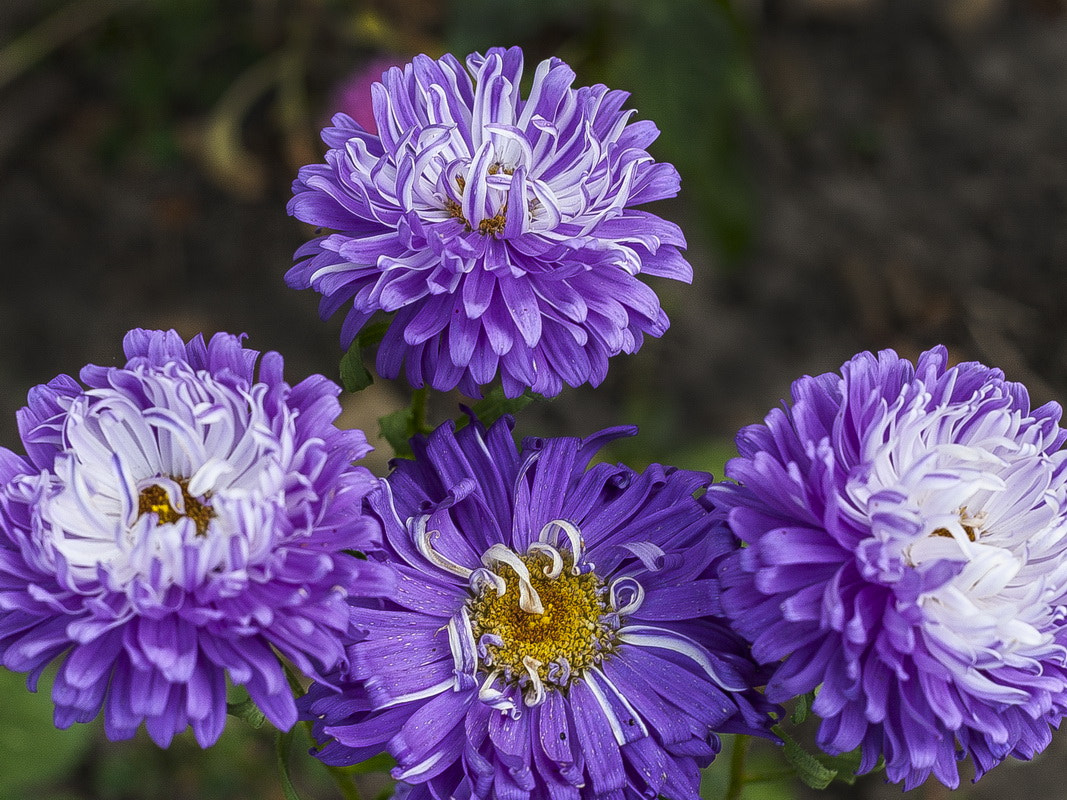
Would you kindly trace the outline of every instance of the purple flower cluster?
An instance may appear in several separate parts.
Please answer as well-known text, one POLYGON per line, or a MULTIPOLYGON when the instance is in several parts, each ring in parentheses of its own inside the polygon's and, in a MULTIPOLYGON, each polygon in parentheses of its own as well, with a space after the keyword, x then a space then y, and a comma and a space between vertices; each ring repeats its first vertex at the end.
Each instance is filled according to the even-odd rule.
POLYGON ((517 449, 506 418, 485 431, 476 421, 456 433, 450 422, 416 443, 416 460, 401 462, 369 503, 383 522, 385 545, 396 571, 396 591, 385 604, 355 608, 352 623, 366 634, 349 647, 350 672, 333 680, 340 690, 318 684, 303 701, 328 764, 352 764, 387 749, 399 762, 393 773, 409 798, 578 798, 699 797, 699 771, 720 749, 714 731, 766 733, 771 707, 752 687, 759 683, 745 644, 723 621, 715 562, 733 548, 732 538, 695 494, 709 483, 710 476, 652 465, 643 474, 608 462, 587 466, 602 444, 633 429, 611 429, 589 438, 534 439, 517 449))
POLYGON ((349 628, 345 587, 371 594, 388 590, 390 575, 375 562, 359 560, 341 551, 374 549, 380 540, 380 526, 363 512, 363 498, 378 483, 366 469, 351 464, 370 450, 362 432, 336 429, 338 386, 317 375, 292 387, 283 380, 281 356, 244 349, 239 338, 225 333, 184 343, 175 332, 133 330, 124 341, 128 362, 122 367, 85 366, 78 381, 64 375, 32 390, 18 420, 27 458, 0 447, 0 662, 9 669, 28 672, 31 689, 50 662, 61 661, 52 691, 58 727, 91 720, 103 709, 108 738, 130 738, 142 723, 161 747, 190 725, 202 747, 212 744, 222 732, 226 714, 226 679, 243 686, 273 724, 287 730, 297 719, 296 707, 276 651, 310 676, 321 674, 343 662, 342 638, 349 628))
POLYGON ((644 335, 660 336, 669 324, 655 293, 636 276, 646 274, 690 282, 693 270, 679 252, 685 243, 679 227, 633 206, 676 195, 680 178, 672 165, 655 162, 645 149, 659 134, 651 121, 630 122, 632 112, 622 110, 628 94, 599 85, 573 89, 574 71, 556 58, 538 65, 528 98, 520 96, 523 51, 511 47, 468 56, 466 69, 452 55, 436 60, 420 55, 403 68, 391 68, 372 89, 376 134, 340 113, 323 133, 327 162, 302 168, 288 210, 300 220, 333 231, 302 246, 286 279, 293 288, 312 288, 323 295, 320 309, 324 319, 348 305, 341 341, 347 345, 377 312, 396 312, 378 350, 377 369, 382 376, 397 377, 405 361, 408 382, 475 396, 499 374, 506 394, 515 397, 528 388, 543 395, 557 395, 564 385, 599 384, 606 375, 608 357, 638 350, 644 335))
MULTIPOLYGON (((1028 759, 1046 747, 1067 710, 1067 437, 1056 403, 1032 409, 1025 388, 980 363, 953 365, 939 346, 912 363, 889 351, 859 354, 835 373, 796 380, 791 401, 740 432, 727 481, 655 464, 642 472, 595 460, 603 445, 634 430, 614 427, 587 438, 512 439, 512 420, 443 426, 412 441, 413 455, 380 481, 355 463, 370 450, 362 431, 336 429, 338 386, 319 375, 289 386, 278 353, 258 354, 227 333, 185 342, 174 332, 131 330, 123 367, 92 366, 33 389, 18 419, 25 457, 0 447, 0 665, 26 673, 32 690, 47 666, 59 664, 52 693, 59 728, 102 715, 109 739, 129 738, 143 725, 161 747, 190 726, 202 747, 215 743, 225 725, 227 681, 243 687, 273 725, 288 730, 302 714, 312 724, 323 762, 348 766, 387 750, 405 800, 699 800, 700 772, 720 751, 719 733, 767 735, 783 703, 812 692, 820 747, 834 755, 861 748, 863 772, 884 759, 888 778, 911 789, 931 776, 955 788, 960 760, 971 758, 977 777, 1009 756, 1028 759), (283 659, 316 681, 297 705, 283 659)), ((392 67, 372 89, 374 131, 341 113, 325 131, 326 162, 301 169, 288 211, 330 231, 301 248, 287 281, 321 293, 324 318, 348 306, 341 339, 349 343, 378 312, 394 314, 377 352, 380 374, 475 396, 498 377, 508 397, 603 381, 608 359, 666 331, 667 317, 640 274, 690 281, 679 228, 633 206, 677 194, 678 174, 645 151, 659 131, 622 109, 628 95, 599 85, 574 89, 575 74, 557 58, 541 62, 522 98, 523 52, 513 48, 392 67)))
POLYGON ((724 604, 761 662, 781 662, 767 686, 768 698, 780 702, 817 689, 813 710, 822 718, 818 744, 832 754, 863 748, 862 772, 884 757, 889 780, 914 788, 931 774, 951 788, 958 784, 957 760, 970 755, 978 777, 1008 756, 1028 759, 1045 747, 1067 708, 1067 457, 1058 404, 1031 409, 1026 389, 978 362, 949 367, 941 347, 925 352, 914 365, 890 351, 858 354, 837 373, 803 378, 793 384, 792 405, 770 412, 764 423, 743 429, 737 438, 740 457, 728 463, 727 475, 740 483, 716 485, 709 494, 727 511, 730 528, 748 545, 723 562, 724 604))

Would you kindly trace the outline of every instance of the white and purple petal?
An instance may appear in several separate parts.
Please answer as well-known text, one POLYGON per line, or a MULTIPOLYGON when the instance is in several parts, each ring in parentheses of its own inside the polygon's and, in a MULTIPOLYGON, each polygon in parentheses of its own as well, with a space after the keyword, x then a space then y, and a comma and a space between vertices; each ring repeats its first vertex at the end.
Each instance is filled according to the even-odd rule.
POLYGON ((733 480, 708 490, 746 547, 723 563, 724 606, 761 661, 779 664, 767 687, 768 698, 779 701, 820 688, 812 710, 823 718, 818 743, 832 754, 862 747, 864 771, 884 756, 888 778, 911 789, 931 775, 951 787, 959 782, 956 759, 970 754, 978 776, 1008 756, 1028 758, 1041 751, 1067 710, 1067 482, 1059 406, 1031 409, 1025 387, 1005 380, 1003 373, 974 362, 950 366, 944 347, 924 352, 914 364, 889 351, 858 354, 837 373, 794 382, 791 405, 771 412, 763 424, 746 427, 738 436, 739 457, 726 466, 733 480))
POLYGON ((716 731, 766 734, 774 709, 754 687, 763 681, 742 640, 722 619, 716 568, 733 541, 713 510, 695 497, 711 477, 654 465, 639 474, 621 465, 589 464, 602 445, 635 429, 614 428, 587 438, 528 439, 516 448, 506 417, 487 430, 476 420, 458 432, 449 423, 413 441, 414 460, 401 461, 369 503, 384 525, 386 550, 396 559, 397 591, 381 606, 357 602, 351 618, 360 635, 348 646, 351 668, 329 676, 334 688, 317 683, 301 705, 324 747, 317 755, 330 764, 353 764, 371 754, 375 740, 399 761, 394 773, 410 797, 519 798, 533 800, 660 797, 689 800, 698 797, 699 771, 720 749, 716 731), (577 585, 578 575, 596 579, 599 610, 581 626, 600 637, 592 649, 559 650, 547 666, 485 627, 485 603, 504 596, 525 614, 535 615, 577 585))
POLYGON ((239 337, 224 334, 185 342, 174 332, 133 330, 126 337, 124 367, 87 366, 79 373, 84 385, 64 376, 32 391, 18 421, 30 462, 0 449, 0 663, 30 674, 30 684, 53 659, 61 661, 53 691, 57 725, 89 721, 103 709, 110 738, 128 738, 143 724, 161 747, 190 725, 202 747, 219 737, 226 717, 225 680, 244 685, 272 723, 286 729, 296 721, 296 709, 276 651, 310 675, 321 675, 346 661, 341 639, 349 627, 346 593, 383 594, 392 590, 394 574, 377 563, 354 558, 347 550, 373 551, 380 541, 380 524, 362 512, 363 499, 378 483, 366 469, 352 464, 370 450, 362 433, 336 429, 338 386, 318 376, 292 387, 283 380, 281 356, 245 349, 239 337))

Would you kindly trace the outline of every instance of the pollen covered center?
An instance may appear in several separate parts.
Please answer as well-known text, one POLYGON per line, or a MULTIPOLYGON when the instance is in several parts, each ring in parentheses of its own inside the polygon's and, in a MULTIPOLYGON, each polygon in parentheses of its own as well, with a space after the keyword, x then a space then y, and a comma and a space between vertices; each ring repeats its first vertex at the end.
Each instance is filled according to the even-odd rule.
POLYGON ((502 595, 493 585, 486 586, 479 595, 467 602, 474 639, 485 646, 484 666, 491 670, 502 670, 505 675, 516 678, 535 672, 542 683, 566 684, 571 677, 600 662, 613 647, 615 631, 601 619, 607 612, 603 582, 591 571, 575 574, 571 556, 563 552, 563 568, 553 578, 552 559, 540 552, 517 557, 529 570, 527 591, 532 588, 540 600, 541 613, 526 611, 521 606, 523 577, 510 565, 500 564, 496 571, 506 587, 502 595))
POLYGON ((195 525, 197 536, 205 536, 211 519, 216 516, 214 510, 199 499, 188 493, 188 481, 184 479, 175 479, 181 490, 184 513, 178 511, 172 506, 166 489, 156 483, 140 491, 138 502, 139 515, 150 513, 157 514, 158 524, 173 523, 184 517, 192 519, 195 525))
MULTIPOLYGON (((960 525, 969 541, 975 542, 981 534, 986 520, 987 515, 984 511, 971 515, 965 506, 959 509, 960 525)), ((944 527, 940 527, 931 532, 929 536, 952 537, 952 532, 944 527)))
MULTIPOLYGON (((486 236, 498 236, 503 234, 507 221, 508 207, 506 201, 494 216, 482 219, 476 227, 479 233, 486 236)), ((464 215, 461 203, 447 196, 444 200, 444 207, 450 217, 458 220, 463 226, 465 231, 472 232, 476 228, 464 215)), ((513 168, 505 167, 498 163, 494 163, 487 170, 489 175, 495 175, 502 172, 507 175, 515 174, 513 168)), ((456 176, 456 182, 460 194, 464 193, 466 186, 466 179, 462 176, 456 176)))

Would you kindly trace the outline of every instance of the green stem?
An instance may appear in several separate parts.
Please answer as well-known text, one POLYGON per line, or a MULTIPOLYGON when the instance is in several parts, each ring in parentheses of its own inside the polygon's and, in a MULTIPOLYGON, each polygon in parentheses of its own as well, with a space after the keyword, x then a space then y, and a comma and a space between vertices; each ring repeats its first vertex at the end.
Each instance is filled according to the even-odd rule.
POLYGON ((749 736, 739 734, 734 737, 733 749, 731 755, 729 781, 724 800, 739 800, 746 780, 744 772, 746 755, 751 741, 749 736))
MULTIPOLYGON (((344 800, 361 800, 361 796, 352 776, 340 768, 322 763, 334 781, 344 800)), ((305 690, 298 675, 288 663, 283 663, 283 670, 295 697, 299 698, 304 694, 305 690)), ((313 745, 318 746, 313 731, 313 721, 305 720, 304 725, 308 738, 313 745)), ((279 739, 279 758, 282 758, 281 751, 281 739, 279 739)), ((287 753, 289 745, 287 741, 285 747, 287 753)), ((285 735, 291 738, 292 732, 285 735)), ((287 788, 283 784, 283 790, 287 788)))
POLYGON ((283 794, 286 800, 300 800, 290 776, 288 761, 289 751, 292 740, 292 731, 286 732, 278 731, 275 740, 275 747, 280 781, 283 794))
POLYGON ((796 776, 795 770, 791 769, 782 769, 759 773, 751 773, 744 776, 743 779, 744 784, 767 783, 771 782, 788 781, 796 776))
MULTIPOLYGON (((361 800, 361 795, 353 777, 342 769, 338 767, 323 764, 333 779, 344 800, 361 800)), ((310 723, 309 725, 309 735, 310 733, 310 723)))

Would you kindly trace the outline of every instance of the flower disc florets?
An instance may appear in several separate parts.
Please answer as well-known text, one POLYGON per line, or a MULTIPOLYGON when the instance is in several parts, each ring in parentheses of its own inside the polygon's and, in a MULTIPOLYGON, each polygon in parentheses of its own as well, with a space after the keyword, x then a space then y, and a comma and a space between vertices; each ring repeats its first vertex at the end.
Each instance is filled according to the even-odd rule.
POLYGON ((282 378, 281 357, 243 349, 239 337, 222 334, 185 343, 173 332, 136 330, 125 338, 127 364, 122 368, 84 367, 80 384, 65 375, 33 390, 18 420, 28 459, 0 449, 0 661, 10 669, 31 672, 31 689, 43 669, 57 657, 61 662, 53 690, 58 726, 90 720, 103 708, 109 738, 131 737, 142 722, 161 746, 189 725, 203 746, 218 739, 226 714, 226 677, 243 686, 273 723, 286 729, 297 719, 295 706, 275 650, 312 676, 336 667, 345 658, 340 641, 348 626, 347 591, 382 591, 389 574, 342 551, 375 549, 380 538, 380 526, 360 512, 363 498, 377 483, 367 471, 350 463, 370 450, 362 433, 335 429, 338 386, 317 375, 291 388, 282 378))
POLYGON ((644 334, 660 336, 669 324, 654 292, 635 277, 640 273, 691 281, 691 268, 679 252, 685 241, 677 226, 631 206, 676 195, 680 181, 673 166, 655 162, 645 149, 659 134, 651 121, 630 123, 631 112, 621 110, 628 94, 600 86, 573 88, 574 72, 557 58, 539 64, 527 99, 519 94, 524 59, 519 47, 468 56, 466 69, 451 55, 436 61, 421 55, 403 68, 391 68, 373 88, 377 134, 367 132, 344 113, 322 135, 329 148, 325 164, 304 166, 295 185, 289 213, 312 225, 337 231, 314 240, 296 253, 301 260, 286 276, 290 286, 320 291, 324 318, 351 303, 341 336, 346 345, 377 311, 396 312, 378 352, 378 372, 396 378, 404 361, 409 382, 445 390, 458 386, 473 397, 499 373, 509 396, 531 390, 553 396, 566 385, 602 382, 610 356, 639 349, 644 334))
POLYGON ((607 588, 593 570, 576 567, 570 553, 561 554, 549 545, 541 543, 541 547, 515 561, 511 552, 480 576, 481 589, 466 603, 472 638, 484 643, 483 671, 500 670, 506 681, 567 685, 572 678, 599 664, 615 647, 618 616, 606 601, 607 588))
POLYGON ((588 463, 603 442, 632 431, 617 429, 586 439, 528 440, 517 450, 506 419, 486 430, 475 421, 456 434, 450 423, 414 443, 415 461, 401 461, 370 504, 383 523, 396 574, 396 592, 382 605, 358 604, 352 622, 366 633, 349 646, 350 672, 332 677, 334 687, 314 685, 303 703, 319 741, 327 742, 318 757, 331 764, 353 764, 387 747, 399 764, 393 772, 409 798, 632 798, 660 795, 674 800, 698 798, 699 770, 719 749, 715 731, 766 733, 771 706, 752 688, 760 682, 740 640, 721 620, 713 563, 732 548, 732 538, 695 496, 709 476, 652 465, 643 475, 618 465, 588 463))
POLYGON ((1060 449, 1066 438, 1055 403, 1032 410, 1024 387, 975 362, 948 368, 944 347, 923 354, 915 366, 890 352, 858 355, 837 375, 801 378, 793 385, 793 406, 771 412, 765 423, 744 429, 738 437, 739 458, 727 464, 727 475, 740 483, 714 486, 710 493, 729 513, 729 525, 748 546, 724 563, 725 604, 761 661, 782 661, 767 688, 769 698, 781 701, 819 688, 813 710, 822 717, 819 744, 834 754, 862 747, 864 771, 884 756, 888 777, 911 788, 932 774, 948 786, 958 785, 957 759, 971 755, 978 776, 1010 755, 1027 759, 1046 747, 1067 706, 1067 454, 1060 449))

